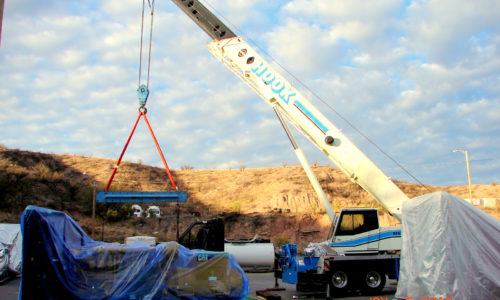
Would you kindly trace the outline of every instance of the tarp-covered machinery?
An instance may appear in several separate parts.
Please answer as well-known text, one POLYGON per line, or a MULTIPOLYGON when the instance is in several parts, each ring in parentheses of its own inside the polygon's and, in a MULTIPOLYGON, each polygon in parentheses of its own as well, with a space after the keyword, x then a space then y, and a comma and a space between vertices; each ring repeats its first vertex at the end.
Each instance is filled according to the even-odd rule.
POLYGON ((22 259, 22 239, 21 230, 20 224, 0 224, 0 281, 6 279, 10 277, 19 275, 21 273, 22 259))
POLYGON ((223 218, 215 218, 210 220, 193 222, 180 236, 177 241, 182 245, 190 249, 201 249, 213 251, 223 251, 232 255, 240 266, 246 271, 269 271, 273 269, 275 256, 273 243, 268 239, 261 239, 256 235, 253 239, 243 240, 233 240, 225 239, 225 227, 223 218))
POLYGON ((500 221, 462 199, 445 192, 436 192, 415 198, 403 204, 403 242, 401 255, 400 274, 396 296, 400 299, 407 299, 411 297, 415 299, 424 299, 431 295, 436 299, 500 299, 500 221))
POLYGON ((231 255, 226 253, 198 250, 189 250, 175 242, 161 243, 154 247, 139 243, 128 245, 113 244, 95 241, 88 237, 72 218, 61 212, 29 205, 22 215, 21 226, 23 237, 23 274, 21 280, 20 299, 206 299, 243 299, 249 294, 249 282, 243 271, 231 255))

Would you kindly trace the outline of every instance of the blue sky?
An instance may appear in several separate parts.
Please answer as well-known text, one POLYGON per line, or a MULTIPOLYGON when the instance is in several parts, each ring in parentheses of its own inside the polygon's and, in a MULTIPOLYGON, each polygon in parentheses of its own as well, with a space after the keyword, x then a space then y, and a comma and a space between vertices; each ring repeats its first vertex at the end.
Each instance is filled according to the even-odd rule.
MULTIPOLYGON (((470 156, 472 183, 500 183, 500 13, 496 0, 462 1, 411 1, 313 0, 275 1, 209 0, 209 4, 231 23, 230 27, 273 58, 298 79, 288 78, 335 124, 340 128, 392 179, 415 182, 345 122, 343 117, 426 185, 467 185, 465 157, 453 149, 467 149, 470 156), (328 105, 311 95, 300 82, 320 96, 328 105)), ((59 154, 63 153, 117 159, 137 116, 136 89, 138 82, 141 0, 82 1, 50 0, 41 2, 30 0, 6 0, 0 57, 0 143, 8 147, 59 154)), ((271 108, 211 55, 205 47, 210 38, 170 1, 157 0, 155 9, 148 117, 171 167, 176 169, 186 164, 198 169, 213 168, 222 169, 298 165, 295 155, 271 108)), ((145 125, 142 121, 123 159, 159 166, 161 162, 145 125)), ((311 163, 332 164, 303 137, 298 139, 311 163)))

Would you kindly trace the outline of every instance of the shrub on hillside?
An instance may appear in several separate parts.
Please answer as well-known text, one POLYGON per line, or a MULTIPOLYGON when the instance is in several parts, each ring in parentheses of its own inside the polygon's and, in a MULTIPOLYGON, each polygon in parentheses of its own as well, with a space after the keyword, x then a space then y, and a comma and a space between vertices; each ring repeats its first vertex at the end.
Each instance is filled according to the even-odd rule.
POLYGON ((274 243, 275 247, 279 248, 283 245, 290 243, 290 239, 287 237, 281 236, 277 236, 279 237, 274 237, 274 243))
POLYGON ((125 220, 129 218, 130 216, 131 206, 128 202, 124 204, 110 204, 106 205, 105 212, 105 216, 106 221, 111 222, 116 222, 125 220))

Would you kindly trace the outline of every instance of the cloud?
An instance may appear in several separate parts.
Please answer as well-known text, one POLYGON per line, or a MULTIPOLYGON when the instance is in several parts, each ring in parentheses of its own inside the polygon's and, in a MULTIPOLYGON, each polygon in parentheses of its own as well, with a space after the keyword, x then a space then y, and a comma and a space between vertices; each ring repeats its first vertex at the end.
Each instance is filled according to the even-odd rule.
POLYGON ((470 2, 459 2, 447 0, 443 1, 414 1, 408 6, 406 18, 401 22, 407 33, 405 40, 408 49, 420 52, 431 61, 439 61, 447 65, 453 65, 458 63, 485 45, 481 42, 487 40, 490 30, 498 32, 500 24, 497 13, 491 8, 498 4, 494 1, 485 0, 470 2))
MULTIPOLYGON (((314 0, 246 1, 210 0, 210 4, 258 46, 295 75, 296 79, 282 71, 321 111, 392 177, 405 180, 414 180, 393 170, 394 164, 357 133, 358 129, 403 165, 407 165, 425 184, 461 184, 461 162, 442 167, 441 162, 454 162, 463 159, 451 151, 456 148, 469 149, 477 182, 500 181, 495 162, 488 160, 500 151, 498 119, 499 112, 500 24, 494 10, 495 1, 483 0, 459 4, 454 1, 338 1, 314 0)), ((57 0, 38 2, 19 0, 6 2, 0 54, 0 102, 4 108, 0 113, 0 142, 10 147, 49 152, 91 155, 117 159, 138 114, 137 95, 142 3, 130 0, 72 2, 57 0)), ((172 168, 189 165, 199 168, 232 168, 298 164, 289 142, 271 108, 205 49, 210 38, 174 5, 168 1, 157 1, 153 31, 148 118, 172 168)), ((162 166, 145 124, 142 120, 126 153, 126 159, 162 166)), ((298 133, 294 133, 310 160, 328 164, 325 156, 298 133)), ((146 82, 149 27, 145 26, 141 82, 146 82)))
POLYGON ((495 135, 500 131, 500 124, 498 121, 498 117, 500 114, 500 99, 497 98, 493 99, 481 99, 477 101, 460 104, 458 108, 458 113, 460 117, 468 123, 468 126, 474 127, 474 130, 480 132, 487 132, 491 133, 495 135), (476 118, 470 118, 470 116, 479 116, 476 118))

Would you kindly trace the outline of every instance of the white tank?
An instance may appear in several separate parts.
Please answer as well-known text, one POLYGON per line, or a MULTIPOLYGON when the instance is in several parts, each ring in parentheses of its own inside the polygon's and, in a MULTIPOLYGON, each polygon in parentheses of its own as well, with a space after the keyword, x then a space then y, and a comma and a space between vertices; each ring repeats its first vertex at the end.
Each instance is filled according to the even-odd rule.
POLYGON ((148 236, 133 236, 131 237, 127 237, 125 240, 125 244, 127 245, 131 245, 135 243, 136 242, 140 242, 145 244, 149 246, 155 246, 156 244, 156 237, 148 236))
POLYGON ((269 271, 273 269, 274 263, 274 247, 272 243, 225 243, 224 252, 232 254, 240 266, 246 271, 269 271))

